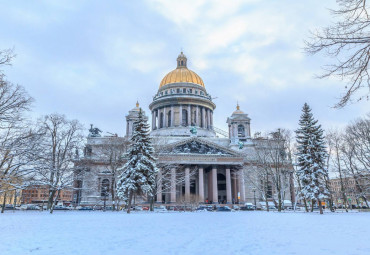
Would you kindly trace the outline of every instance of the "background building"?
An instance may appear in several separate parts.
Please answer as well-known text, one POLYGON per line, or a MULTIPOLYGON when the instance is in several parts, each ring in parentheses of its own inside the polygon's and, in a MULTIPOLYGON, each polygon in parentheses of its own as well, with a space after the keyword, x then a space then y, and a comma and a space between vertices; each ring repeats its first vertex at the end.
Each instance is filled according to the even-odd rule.
MULTIPOLYGON (((22 190, 22 194, 21 199, 22 204, 47 204, 48 200, 49 192, 49 187, 46 185, 33 185, 33 186, 26 187, 28 188, 22 190)), ((61 190, 59 195, 57 199, 58 203, 62 203, 65 205, 69 205, 72 201, 72 197, 73 191, 71 190, 61 190)))

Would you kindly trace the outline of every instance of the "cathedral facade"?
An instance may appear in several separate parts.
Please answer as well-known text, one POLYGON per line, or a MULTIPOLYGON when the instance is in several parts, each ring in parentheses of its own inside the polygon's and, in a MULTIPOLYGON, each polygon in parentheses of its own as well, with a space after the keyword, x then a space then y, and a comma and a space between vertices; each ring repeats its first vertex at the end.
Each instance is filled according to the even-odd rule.
MULTIPOLYGON (((156 151, 157 163, 160 170, 157 180, 156 202, 166 204, 197 204, 202 203, 225 204, 254 202, 267 199, 262 189, 258 188, 259 182, 257 175, 249 173, 258 171, 258 163, 255 159, 255 146, 262 141, 251 137, 251 118, 237 106, 235 111, 227 118, 228 132, 223 131, 213 126, 213 118, 216 105, 207 91, 203 80, 194 72, 188 69, 186 56, 181 52, 177 59, 177 67, 163 78, 149 108, 151 117, 151 138, 156 151)), ((125 161, 125 156, 133 131, 133 126, 140 110, 144 111, 138 104, 126 115, 126 132, 124 137, 113 136, 101 137, 98 131, 92 128, 88 137, 84 157, 76 163, 81 166, 82 172, 76 175, 74 200, 76 204, 85 205, 98 205, 103 201, 109 204, 115 201, 114 191, 116 182, 117 170, 125 161)), ((287 189, 285 197, 289 200, 293 199, 292 178, 288 176, 286 185, 287 189)), ((146 203, 147 199, 144 194, 136 198, 138 203, 146 203)), ((273 186, 269 192, 269 199, 274 201, 273 186)))

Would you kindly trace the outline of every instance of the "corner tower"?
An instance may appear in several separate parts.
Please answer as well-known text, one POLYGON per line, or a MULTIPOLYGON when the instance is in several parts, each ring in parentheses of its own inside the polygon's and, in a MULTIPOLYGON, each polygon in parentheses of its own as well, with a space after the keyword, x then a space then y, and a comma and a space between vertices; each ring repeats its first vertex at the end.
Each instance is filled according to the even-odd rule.
POLYGON ((198 136, 212 137, 216 136, 213 130, 213 112, 216 106, 212 101, 211 97, 207 92, 203 80, 194 72, 187 68, 187 57, 181 52, 177 58, 177 68, 167 74, 161 81, 157 94, 153 97, 153 101, 149 106, 152 113, 152 136, 191 136, 191 127, 196 127, 198 136))
POLYGON ((232 114, 227 120, 229 131, 229 136, 231 144, 236 144, 240 142, 246 142, 249 138, 250 140, 250 123, 251 119, 249 118, 247 114, 240 110, 240 107, 238 103, 236 109, 232 114))
POLYGON ((124 135, 128 138, 132 137, 134 129, 134 122, 137 121, 140 110, 141 109, 143 116, 146 121, 148 120, 148 118, 145 114, 145 111, 140 107, 139 106, 139 102, 137 102, 136 105, 136 107, 129 111, 128 115, 126 115, 126 135, 124 135))

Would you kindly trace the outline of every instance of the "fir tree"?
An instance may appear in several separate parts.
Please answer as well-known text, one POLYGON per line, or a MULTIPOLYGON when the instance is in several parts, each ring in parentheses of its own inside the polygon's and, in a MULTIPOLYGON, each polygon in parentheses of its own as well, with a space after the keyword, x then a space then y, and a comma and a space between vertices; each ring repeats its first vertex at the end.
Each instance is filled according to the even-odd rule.
POLYGON ((297 150, 298 150, 297 157, 297 164, 298 168, 297 173, 300 179, 302 187, 301 194, 305 199, 309 199, 319 203, 320 213, 321 215, 323 213, 321 203, 327 197, 329 193, 326 186, 325 179, 328 174, 325 164, 325 160, 327 156, 326 148, 324 138, 323 131, 317 120, 314 119, 310 108, 307 103, 305 103, 302 110, 303 111, 299 123, 300 128, 296 132, 296 140, 298 145, 297 150))
POLYGON ((154 156, 153 157, 154 152, 149 135, 149 126, 143 116, 143 114, 140 107, 137 121, 134 122, 134 130, 128 155, 128 162, 118 171, 122 173, 118 176, 117 195, 122 199, 128 201, 128 208, 127 212, 130 213, 133 194, 144 194, 149 198, 153 199, 155 190, 157 169, 154 156))

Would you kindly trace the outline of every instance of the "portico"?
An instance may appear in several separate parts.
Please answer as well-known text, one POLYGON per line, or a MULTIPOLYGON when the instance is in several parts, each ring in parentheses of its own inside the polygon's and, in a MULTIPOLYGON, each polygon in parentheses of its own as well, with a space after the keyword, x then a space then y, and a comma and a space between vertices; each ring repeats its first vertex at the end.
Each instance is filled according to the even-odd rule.
POLYGON ((239 168, 226 165, 183 165, 176 168, 172 168, 169 174, 162 173, 163 169, 162 168, 160 176, 162 177, 167 175, 169 177, 159 180, 157 190, 158 188, 156 203, 191 204, 195 203, 230 204, 244 201, 241 196, 238 199, 238 194, 242 194, 242 190, 245 189, 243 179, 239 168), (162 182, 167 182, 166 185, 162 185, 162 182))
POLYGON ((244 197, 240 196, 245 188, 244 182, 244 178, 242 173, 244 161, 243 157, 238 153, 206 140, 197 137, 193 137, 166 146, 158 158, 158 164, 161 172, 157 187, 157 203, 175 203, 179 204, 202 203, 218 203, 229 204, 237 202, 244 202, 244 197))

